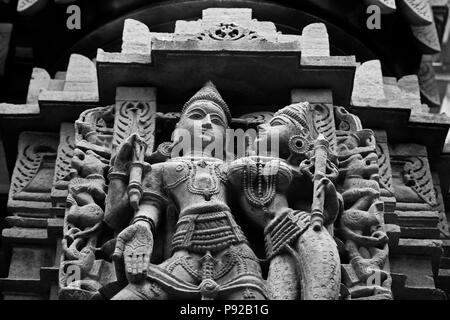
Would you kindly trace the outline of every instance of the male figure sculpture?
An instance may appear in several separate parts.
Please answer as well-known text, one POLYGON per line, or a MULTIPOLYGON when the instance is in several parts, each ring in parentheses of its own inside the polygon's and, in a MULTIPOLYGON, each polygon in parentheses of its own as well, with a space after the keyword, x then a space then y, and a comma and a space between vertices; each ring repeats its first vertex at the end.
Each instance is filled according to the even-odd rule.
MULTIPOLYGON (((238 299, 265 299, 267 296, 258 259, 249 246, 227 203, 227 170, 224 162, 212 153, 207 151, 207 147, 218 137, 224 137, 231 117, 228 107, 212 83, 208 83, 184 105, 180 120, 174 133, 174 148, 180 140, 180 136, 191 141, 191 148, 179 156, 170 158, 165 162, 153 164, 145 169, 142 181, 142 194, 130 223, 117 237, 115 256, 116 261, 124 260, 125 270, 129 284, 116 295, 113 299, 165 299, 169 298, 238 299), (179 214, 171 244, 172 253, 169 259, 158 265, 150 264, 150 258, 152 254, 155 231, 169 202, 177 207, 179 214)), ((128 203, 128 167, 134 147, 142 143, 137 135, 132 135, 119 149, 110 174, 110 195, 108 199, 105 222, 113 225, 115 219, 119 219, 128 203)))

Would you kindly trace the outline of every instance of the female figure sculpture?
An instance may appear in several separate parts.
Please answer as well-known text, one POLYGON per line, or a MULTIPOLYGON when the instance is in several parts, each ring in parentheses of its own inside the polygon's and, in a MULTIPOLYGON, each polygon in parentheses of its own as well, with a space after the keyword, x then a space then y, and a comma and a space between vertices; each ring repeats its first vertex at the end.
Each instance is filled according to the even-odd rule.
POLYGON ((319 137, 314 146, 314 132, 309 118, 311 111, 308 102, 288 106, 278 111, 268 123, 261 126, 256 144, 258 150, 255 155, 239 159, 232 163, 228 173, 231 183, 239 190, 244 190, 240 197, 240 202, 250 220, 264 228, 266 247, 266 255, 270 262, 269 276, 267 280, 268 288, 273 299, 317 299, 339 299, 340 269, 339 256, 333 238, 325 227, 332 225, 342 208, 342 202, 337 193, 331 180, 337 178, 338 172, 334 164, 328 160, 327 154, 314 153, 315 149, 327 150, 326 140, 319 137), (316 230, 311 226, 312 211, 306 206, 297 211, 289 205, 288 196, 294 180, 308 177, 300 190, 295 190, 297 198, 302 197, 306 200, 311 194, 311 189, 315 188, 314 197, 321 202, 322 224, 316 230), (326 169, 318 175, 311 171, 321 160, 326 169), (313 187, 309 178, 317 179, 313 187), (261 156, 260 150, 267 150, 267 154, 261 156), (276 138, 280 143, 273 143, 276 138), (273 145, 279 146, 275 151, 273 145))

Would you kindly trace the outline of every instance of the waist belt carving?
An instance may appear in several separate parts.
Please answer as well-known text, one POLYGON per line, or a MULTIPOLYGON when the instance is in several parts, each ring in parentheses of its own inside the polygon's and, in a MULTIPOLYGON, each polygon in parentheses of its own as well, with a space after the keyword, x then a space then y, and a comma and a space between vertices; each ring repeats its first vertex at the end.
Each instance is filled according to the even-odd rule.
POLYGON ((181 217, 176 227, 176 231, 172 239, 172 251, 185 249, 192 252, 205 253, 208 251, 215 252, 225 249, 234 244, 242 243, 247 241, 241 229, 234 220, 234 218, 230 212, 222 211, 223 212, 205 213, 194 215, 186 215, 181 217))
POLYGON ((149 265, 147 278, 157 282, 170 295, 178 299, 192 299, 196 297, 206 300, 214 299, 223 295, 229 294, 238 290, 249 289, 253 289, 259 292, 267 299, 268 295, 263 280, 253 275, 242 275, 235 279, 223 284, 218 284, 213 280, 209 279, 205 279, 198 285, 191 284, 179 279, 173 275, 155 265, 149 265))

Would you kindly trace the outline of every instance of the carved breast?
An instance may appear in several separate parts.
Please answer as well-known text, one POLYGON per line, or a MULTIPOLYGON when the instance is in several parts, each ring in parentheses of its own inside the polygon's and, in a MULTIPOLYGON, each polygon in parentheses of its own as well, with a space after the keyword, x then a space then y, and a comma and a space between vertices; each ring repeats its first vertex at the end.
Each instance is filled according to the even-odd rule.
POLYGON ((242 158, 231 163, 228 173, 228 177, 231 183, 240 189, 243 183, 243 177, 244 171, 250 180, 256 181, 259 175, 262 179, 266 184, 271 177, 278 191, 282 192, 288 188, 293 178, 292 170, 287 164, 277 159, 265 159, 261 161, 261 164, 258 169, 258 161, 250 157, 248 158, 242 158))

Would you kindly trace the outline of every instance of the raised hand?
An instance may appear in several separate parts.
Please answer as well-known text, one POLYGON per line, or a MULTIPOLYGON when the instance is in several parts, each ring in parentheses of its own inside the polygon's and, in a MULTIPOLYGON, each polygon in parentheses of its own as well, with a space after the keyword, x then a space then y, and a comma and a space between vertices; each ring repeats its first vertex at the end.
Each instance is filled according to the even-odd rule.
POLYGON ((337 216, 340 212, 341 207, 338 194, 332 181, 327 178, 322 178, 319 182, 317 186, 317 193, 321 197, 323 197, 324 205, 324 222, 326 226, 334 222, 337 216))
POLYGON ((133 154, 135 149, 137 145, 146 146, 147 144, 140 136, 138 133, 134 133, 128 137, 119 147, 117 152, 112 161, 114 172, 128 173, 128 169, 131 161, 133 161, 133 154))
POLYGON ((129 226, 120 233, 117 238, 115 251, 113 257, 115 261, 124 259, 127 278, 129 282, 136 283, 143 281, 146 276, 148 267, 150 263, 150 259, 153 249, 153 235, 149 225, 145 222, 139 221, 129 226))
POLYGON ((133 148, 135 138, 137 134, 132 134, 120 145, 117 152, 112 161, 112 164, 114 172, 127 173, 128 173, 128 170, 129 164, 132 160, 133 148))

